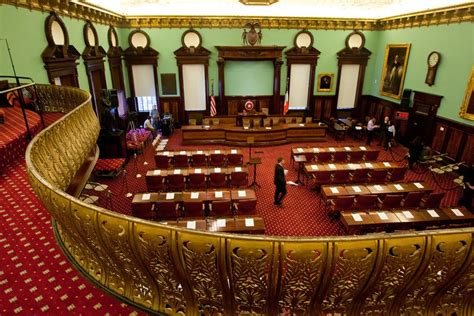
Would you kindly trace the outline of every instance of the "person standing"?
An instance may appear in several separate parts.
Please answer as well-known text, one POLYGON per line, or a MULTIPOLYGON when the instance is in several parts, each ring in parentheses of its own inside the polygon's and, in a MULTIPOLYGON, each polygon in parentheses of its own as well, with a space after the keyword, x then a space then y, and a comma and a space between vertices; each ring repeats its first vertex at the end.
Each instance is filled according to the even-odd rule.
POLYGON ((409 169, 411 170, 413 166, 413 164, 417 162, 424 147, 421 136, 417 136, 409 145, 409 150, 407 156, 409 165, 409 169))
POLYGON ((367 140, 366 144, 369 146, 371 145, 371 142, 373 138, 375 128, 379 128, 379 126, 375 125, 376 119, 375 121, 375 117, 371 118, 373 119, 370 119, 367 125, 367 140))
POLYGON ((384 145, 384 147, 386 143, 387 129, 389 125, 389 118, 387 115, 384 119, 384 120, 380 125, 380 136, 378 145, 380 146, 384 145))
POLYGON ((474 165, 471 164, 471 165, 467 167, 463 173, 463 182, 464 186, 463 195, 460 201, 460 205, 462 205, 466 207, 469 211, 473 212, 474 210, 473 202, 474 192, 474 165))
POLYGON ((274 198, 274 204, 278 206, 278 207, 282 207, 282 202, 287 192, 286 187, 286 183, 285 176, 287 172, 288 171, 283 168, 284 162, 285 162, 283 158, 279 157, 277 160, 277 164, 275 165, 274 182, 275 186, 276 186, 274 198))
POLYGON ((389 121, 387 125, 388 125, 387 130, 385 142, 385 150, 387 150, 392 147, 392 141, 395 137, 396 132, 395 125, 391 122, 389 121))

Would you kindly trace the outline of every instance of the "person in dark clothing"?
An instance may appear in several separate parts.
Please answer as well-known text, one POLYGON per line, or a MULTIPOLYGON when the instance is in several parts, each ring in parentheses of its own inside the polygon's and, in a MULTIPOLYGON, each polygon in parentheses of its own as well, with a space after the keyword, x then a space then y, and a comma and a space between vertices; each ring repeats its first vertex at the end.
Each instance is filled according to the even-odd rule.
POLYGON ((421 137, 417 136, 409 145, 409 151, 407 156, 409 165, 409 169, 412 169, 413 165, 413 164, 417 162, 421 153, 423 149, 423 143, 421 137))
POLYGON ((474 212, 474 208, 472 200, 473 200, 474 194, 474 165, 471 164, 471 166, 468 166, 465 170, 463 174, 463 182, 464 186, 463 195, 459 202, 461 206, 462 205, 466 207, 469 211, 474 212))
POLYGON ((383 121, 380 125, 380 136, 378 145, 381 146, 385 146, 386 142, 387 131, 389 124, 389 118, 390 117, 386 116, 383 121))
POLYGON ((286 184, 285 175, 287 171, 283 167, 285 160, 281 157, 277 159, 277 164, 275 165, 274 182, 274 183, 276 187, 274 198, 274 204, 280 207, 282 207, 282 202, 287 192, 286 188, 286 184))

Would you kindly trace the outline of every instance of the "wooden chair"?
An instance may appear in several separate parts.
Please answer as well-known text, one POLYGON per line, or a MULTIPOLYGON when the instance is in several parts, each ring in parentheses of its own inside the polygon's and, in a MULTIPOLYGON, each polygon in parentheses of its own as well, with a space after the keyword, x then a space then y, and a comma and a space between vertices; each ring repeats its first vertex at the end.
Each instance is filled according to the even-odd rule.
POLYGON ((220 123, 220 119, 216 118, 212 118, 214 119, 211 119, 212 125, 219 125, 220 123))
POLYGON ((354 183, 367 183, 368 179, 368 170, 366 169, 357 169, 352 172, 350 172, 349 177, 351 182, 354 183))
POLYGON ((165 179, 163 176, 159 175, 150 175, 152 176, 147 175, 145 178, 147 189, 147 191, 152 192, 159 192, 164 191, 165 187, 165 179))
POLYGON ((206 177, 204 173, 190 173, 188 176, 188 183, 187 185, 188 189, 205 189, 206 187, 206 177))
POLYGON ((377 200, 377 195, 360 195, 355 199, 354 208, 355 209, 363 209, 367 210, 371 209, 375 209, 377 205, 378 199, 377 200))
POLYGON ((183 207, 182 211, 184 217, 204 217, 205 215, 205 204, 201 201, 184 201, 183 203, 183 207))
POLYGON ((210 216, 221 217, 232 216, 231 205, 231 201, 229 200, 218 200, 216 201, 212 201, 209 206, 210 214, 209 213, 210 216))
POLYGON ((443 198, 445 194, 445 192, 440 192, 438 193, 430 193, 428 197, 426 198, 421 200, 420 205, 421 207, 428 208, 438 208, 440 205, 443 198))
POLYGON ((293 118, 291 117, 285 117, 285 123, 287 124, 291 124, 293 120, 293 118))
POLYGON ((171 166, 171 158, 167 156, 159 154, 154 156, 155 163, 155 167, 158 169, 169 169, 171 166))
POLYGON ((400 207, 400 204, 403 198, 403 195, 391 195, 389 194, 388 196, 387 194, 383 200, 379 199, 378 200, 379 203, 378 204, 380 209, 388 209, 400 207))
POLYGON ((168 200, 164 201, 160 201, 156 202, 156 211, 160 220, 175 219, 178 217, 178 213, 179 205, 173 200, 168 200))
POLYGON ((349 152, 348 155, 349 161, 354 162, 362 161, 364 156, 364 152, 360 151, 349 152))
POLYGON ((329 210, 329 215, 332 217, 337 217, 339 216, 341 211, 347 210, 351 210, 354 203, 354 200, 355 196, 338 196, 333 200, 329 200, 328 203, 330 211, 329 210))
POLYGON ((347 153, 342 151, 337 151, 339 152, 334 152, 332 156, 332 161, 335 162, 344 162, 348 160, 348 155, 347 153))
POLYGON ((295 122, 297 123, 295 124, 299 124, 303 123, 303 117, 296 117, 295 122))
POLYGON ((419 207, 420 203, 422 199, 425 194, 424 192, 409 192, 401 202, 401 206, 404 207, 410 208, 411 207, 419 207))
POLYGON ((311 117, 306 117, 305 119, 305 123, 308 123, 306 124, 311 123, 313 122, 313 118, 311 117))
POLYGON ((169 174, 167 177, 168 182, 167 183, 168 191, 183 191, 185 188, 185 179, 183 174, 182 173, 180 174, 169 174))
POLYGON ((188 122, 189 125, 195 126, 197 123, 196 119, 189 119, 188 122))
POLYGON ((260 118, 254 118, 252 121, 254 129, 255 128, 261 127, 260 126, 260 120, 261 122, 260 118))
POLYGON ((210 156, 210 158, 209 165, 215 167, 224 167, 226 162, 225 159, 225 155, 221 153, 217 154, 218 153, 212 153, 210 156))
POLYGON ((133 203, 131 204, 132 212, 132 216, 144 219, 149 219, 153 220, 156 219, 157 215, 155 209, 155 203, 151 202, 147 202, 145 203, 141 202, 139 203, 133 203))
POLYGON ((368 183, 385 183, 387 178, 387 170, 371 170, 369 174, 368 181, 368 183))
POLYGON ((174 168, 188 168, 189 166, 189 160, 187 154, 175 154, 173 160, 174 161, 173 164, 174 168))
POLYGON ((388 181, 393 182, 403 181, 406 173, 407 169, 406 167, 402 167, 400 168, 394 168, 388 171, 388 181))
POLYGON ((211 125, 210 124, 210 119, 208 118, 204 118, 202 121, 202 125, 207 126, 211 125))
POLYGON ((331 182, 336 184, 347 183, 349 182, 349 175, 350 171, 348 170, 337 170, 332 174, 331 181, 331 182))
POLYGON ((251 124, 251 122, 249 118, 243 118, 242 121, 242 126, 245 128, 250 128, 251 124))
POLYGON ((270 118, 264 118, 263 121, 263 126, 266 127, 271 127, 272 122, 270 118))
POLYGON ((247 187, 248 185, 248 174, 249 173, 240 171, 235 171, 230 174, 230 186, 234 188, 247 187))
POLYGON ((323 163, 327 162, 331 160, 331 156, 330 152, 318 152, 320 153, 315 153, 315 160, 319 163, 323 163))
POLYGON ((235 154, 229 153, 231 154, 227 154, 227 166, 242 166, 243 164, 243 154, 235 154))
POLYGON ((191 159, 192 165, 196 167, 200 167, 207 166, 207 159, 205 154, 198 154, 196 153, 192 155, 191 159))
POLYGON ((256 213, 256 209, 257 199, 250 199, 246 200, 241 200, 237 202, 239 203, 234 203, 235 212, 237 216, 242 215, 252 215, 256 213))
POLYGON ((225 174, 221 172, 211 172, 209 176, 209 187, 212 188, 222 188, 227 187, 227 179, 225 174))
POLYGON ((373 161, 377 160, 379 152, 380 151, 366 151, 364 157, 364 161, 373 161))

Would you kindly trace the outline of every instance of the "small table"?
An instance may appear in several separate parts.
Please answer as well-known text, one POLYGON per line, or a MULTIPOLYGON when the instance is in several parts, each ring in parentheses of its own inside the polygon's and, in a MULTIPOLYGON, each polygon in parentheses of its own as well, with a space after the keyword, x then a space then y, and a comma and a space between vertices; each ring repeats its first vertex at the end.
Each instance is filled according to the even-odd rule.
POLYGON ((254 166, 253 181, 249 186, 249 187, 253 187, 254 189, 257 187, 262 187, 257 183, 256 178, 256 171, 257 165, 262 163, 260 157, 253 157, 255 158, 250 158, 248 165, 252 165, 254 166))
POLYGON ((303 184, 301 180, 300 181, 300 176, 301 170, 305 162, 307 162, 306 156, 304 155, 296 155, 298 156, 294 156, 294 161, 298 163, 298 168, 297 166, 298 171, 297 175, 297 179, 296 183, 299 184, 303 184))

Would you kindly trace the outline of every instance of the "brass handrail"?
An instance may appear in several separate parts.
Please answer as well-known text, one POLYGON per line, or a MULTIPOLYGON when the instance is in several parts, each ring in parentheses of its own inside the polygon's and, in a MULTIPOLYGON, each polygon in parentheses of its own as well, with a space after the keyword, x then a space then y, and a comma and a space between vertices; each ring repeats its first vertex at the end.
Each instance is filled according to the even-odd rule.
MULTIPOLYGON (((39 198, 51 214, 58 243, 76 268, 88 278, 115 296, 146 311, 188 315, 209 314, 302 314, 313 315, 335 313, 354 315, 446 314, 473 315, 474 291, 473 228, 465 228, 391 234, 302 238, 241 235, 201 232, 174 227, 119 214, 81 201, 63 192, 97 140, 100 125, 92 108, 89 93, 73 88, 62 88, 67 90, 71 111, 57 122, 37 135, 28 146, 26 160, 31 185, 39 198)), ((53 98, 62 98, 55 87, 51 85, 49 93, 53 98)))

